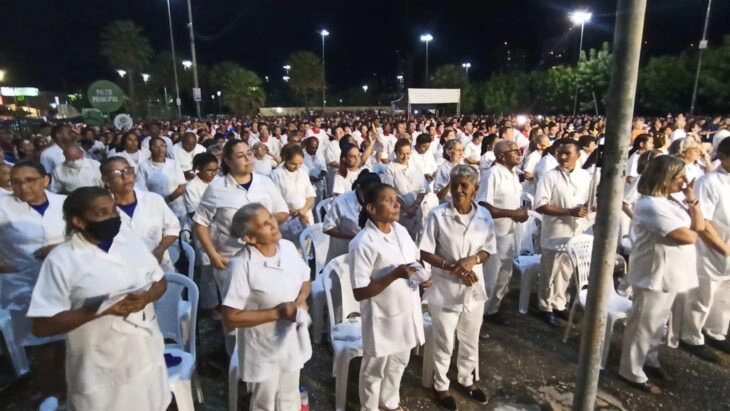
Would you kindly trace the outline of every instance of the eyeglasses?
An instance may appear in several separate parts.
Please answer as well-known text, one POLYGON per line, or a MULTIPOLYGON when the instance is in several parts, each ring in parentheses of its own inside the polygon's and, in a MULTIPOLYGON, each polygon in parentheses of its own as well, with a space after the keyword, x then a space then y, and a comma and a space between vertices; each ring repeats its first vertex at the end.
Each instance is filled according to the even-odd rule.
POLYGON ((108 175, 112 178, 122 177, 127 176, 134 176, 135 174, 135 168, 131 166, 123 169, 119 169, 111 170, 108 175))
POLYGON ((220 169, 218 168, 214 168, 216 169, 200 169, 199 172, 201 173, 205 173, 214 174, 218 173, 220 169))
POLYGON ((34 177, 23 179, 11 179, 10 182, 11 185, 16 187, 20 187, 27 184, 33 184, 44 178, 41 176, 38 177, 34 177))

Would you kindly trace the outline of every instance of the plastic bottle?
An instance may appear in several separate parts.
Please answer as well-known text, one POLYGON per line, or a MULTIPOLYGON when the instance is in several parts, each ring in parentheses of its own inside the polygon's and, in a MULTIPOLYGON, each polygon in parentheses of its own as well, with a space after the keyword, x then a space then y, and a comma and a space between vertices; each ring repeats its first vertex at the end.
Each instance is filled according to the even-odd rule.
POLYGON ((299 392, 300 390, 301 407, 301 411, 309 411, 308 398, 308 394, 305 388, 304 387, 300 387, 299 392))

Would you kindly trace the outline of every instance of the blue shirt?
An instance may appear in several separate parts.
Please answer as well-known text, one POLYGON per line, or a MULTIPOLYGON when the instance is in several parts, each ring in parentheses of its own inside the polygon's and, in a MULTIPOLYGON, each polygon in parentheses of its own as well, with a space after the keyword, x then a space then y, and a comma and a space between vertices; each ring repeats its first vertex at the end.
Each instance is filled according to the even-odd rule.
POLYGON ((109 250, 112 245, 113 241, 114 240, 109 240, 111 241, 103 241, 98 244, 97 247, 104 251, 108 253, 109 250))
POLYGON ((137 201, 135 198, 135 201, 129 204, 125 205, 118 205, 120 204, 116 205, 131 218, 133 217, 137 205, 137 201))
POLYGON ((45 202, 37 205, 29 204, 32 208, 36 210, 42 217, 49 206, 49 202, 48 198, 45 202))

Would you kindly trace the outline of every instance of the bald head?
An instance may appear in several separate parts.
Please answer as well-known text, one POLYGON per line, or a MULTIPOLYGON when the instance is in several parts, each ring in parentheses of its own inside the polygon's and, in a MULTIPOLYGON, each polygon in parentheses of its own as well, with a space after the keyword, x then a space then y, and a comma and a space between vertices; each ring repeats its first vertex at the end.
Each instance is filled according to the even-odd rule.
POLYGON ((504 140, 500 140, 494 147, 494 152, 495 156, 502 154, 508 151, 519 149, 514 141, 504 140))
POLYGON ((67 161, 72 161, 76 160, 83 159, 84 153, 82 149, 76 144, 72 144, 64 148, 63 153, 67 161))
POLYGON ((519 149, 515 142, 506 140, 503 140, 498 142, 495 146, 494 151, 497 163, 501 164, 511 170, 520 163, 520 154, 519 149))

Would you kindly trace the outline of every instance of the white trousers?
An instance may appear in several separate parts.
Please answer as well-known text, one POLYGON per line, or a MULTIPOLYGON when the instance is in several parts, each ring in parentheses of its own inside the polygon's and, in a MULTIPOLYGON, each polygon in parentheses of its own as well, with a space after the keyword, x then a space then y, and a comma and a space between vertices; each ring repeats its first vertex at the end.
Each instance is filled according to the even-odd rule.
POLYGON ((730 282, 730 278, 722 280, 714 280, 704 275, 698 275, 699 287, 689 291, 686 297, 684 309, 684 319, 681 329, 681 340, 692 345, 704 345, 703 327, 709 335, 724 341, 730 320, 730 282))
POLYGON ((489 315, 497 313, 502 300, 509 290, 509 284, 513 271, 513 262, 511 258, 501 259, 496 255, 490 257, 485 264, 484 272, 485 276, 485 284, 487 299, 485 306, 485 313, 489 315))
POLYGON ((634 288, 634 297, 632 310, 628 317, 623 337, 619 374, 632 382, 645 383, 648 379, 643 370, 645 364, 652 367, 659 367, 658 350, 664 330, 665 325, 669 317, 676 293, 634 288))
POLYGON ((540 311, 562 311, 566 309, 567 305, 567 299, 566 292, 571 279, 573 268, 567 253, 545 249, 543 247, 540 263, 540 270, 538 292, 538 302, 540 311))
POLYGON ((374 357, 365 353, 362 359, 359 380, 359 395, 362 411, 377 411, 381 408, 385 408, 389 410, 394 410, 398 408, 400 403, 399 390, 401 380, 405 369, 408 363, 410 355, 410 350, 381 357, 374 357))
POLYGON ((249 411, 299 411, 301 408, 300 402, 299 383, 300 372, 297 371, 289 373, 280 373, 264 381, 255 383, 247 383, 248 390, 251 394, 250 405, 249 411))
POLYGON ((432 319, 432 335, 434 370, 434 388, 438 391, 448 391, 450 384, 447 374, 450 366, 454 345, 455 335, 459 342, 457 357, 457 377, 459 384, 468 388, 475 382, 475 372, 479 359, 479 334, 483 318, 483 305, 477 304, 469 311, 453 311, 437 306, 429 305, 429 309, 432 319))

